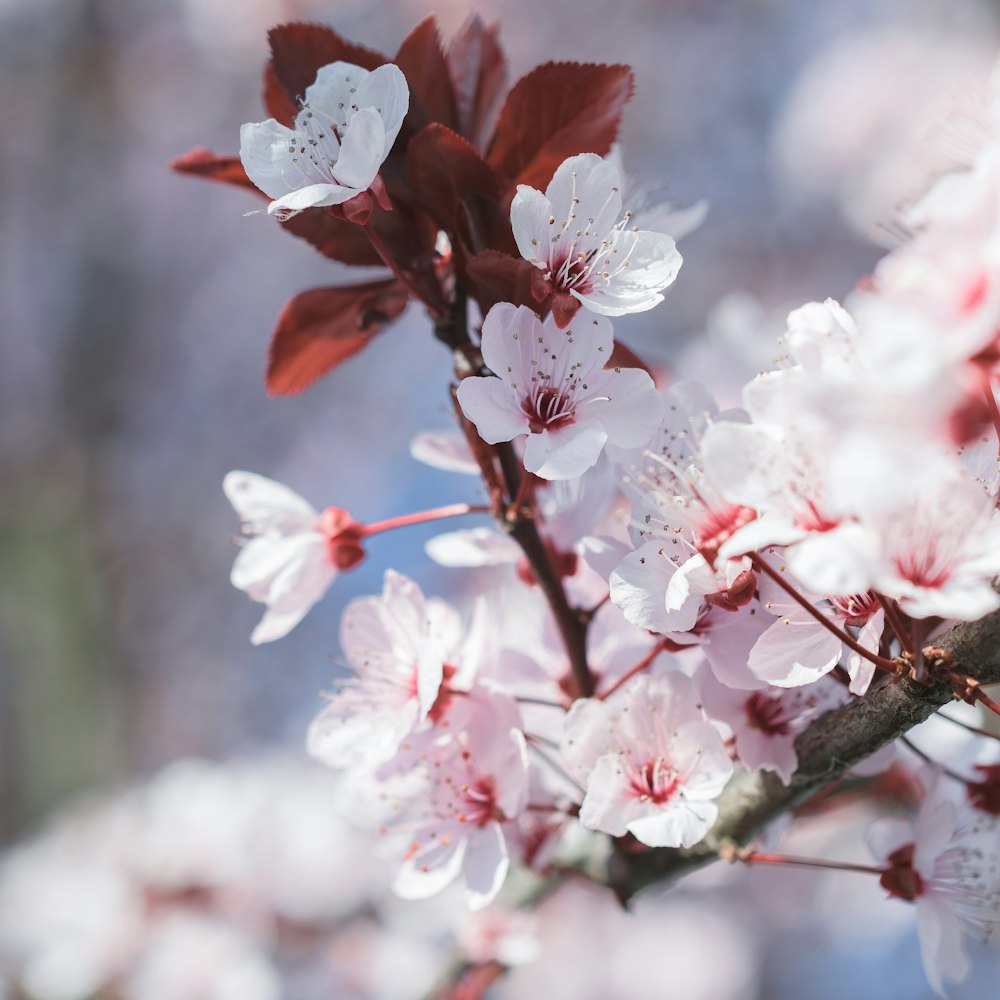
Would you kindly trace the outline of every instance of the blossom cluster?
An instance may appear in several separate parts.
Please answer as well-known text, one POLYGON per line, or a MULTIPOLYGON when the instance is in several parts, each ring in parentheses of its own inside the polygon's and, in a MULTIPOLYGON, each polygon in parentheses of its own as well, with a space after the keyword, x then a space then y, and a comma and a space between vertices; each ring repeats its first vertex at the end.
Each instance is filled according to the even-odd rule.
MULTIPOLYGON (((500 108, 504 64, 494 31, 473 20, 445 53, 432 24, 419 25, 392 62, 322 29, 297 24, 274 30, 266 94, 273 119, 242 129, 240 161, 190 153, 178 168, 257 188, 271 200, 268 212, 338 261, 385 264, 390 275, 380 282, 304 293, 286 307, 272 345, 267 384, 273 394, 298 391, 357 351, 412 299, 422 303, 455 361, 455 430, 415 438, 413 454, 438 467, 482 476, 484 499, 365 525, 337 506, 320 512, 287 488, 252 473, 232 472, 224 484, 247 532, 232 582, 268 607, 252 641, 276 640, 293 628, 336 577, 366 558, 366 540, 388 529, 469 514, 493 522, 435 537, 427 552, 447 567, 494 567, 490 585, 463 614, 391 569, 379 595, 353 600, 340 621, 341 650, 353 677, 341 682, 309 729, 309 752, 344 771, 395 860, 394 891, 406 898, 428 898, 458 879, 473 910, 494 902, 515 863, 549 873, 561 844, 579 827, 609 836, 614 851, 694 847, 711 835, 733 772, 770 771, 787 786, 799 765, 795 740, 816 718, 866 695, 877 678, 924 675, 926 646, 952 623, 978 619, 1000 608, 999 490, 1000 262, 996 247, 1000 178, 995 107, 985 104, 970 160, 936 181, 901 216, 910 233, 845 300, 808 303, 790 313, 775 367, 745 385, 741 410, 721 410, 705 387, 684 380, 658 387, 649 368, 615 339, 614 319, 656 307, 679 274, 681 223, 645 229, 611 147, 633 83, 626 67, 547 63, 513 86, 500 108)), ((878 871, 890 894, 917 903, 927 970, 935 989, 968 973, 960 930, 989 933, 998 921, 1000 833, 991 774, 966 782, 970 802, 940 805, 936 790, 925 795, 914 839, 885 851, 878 871)))

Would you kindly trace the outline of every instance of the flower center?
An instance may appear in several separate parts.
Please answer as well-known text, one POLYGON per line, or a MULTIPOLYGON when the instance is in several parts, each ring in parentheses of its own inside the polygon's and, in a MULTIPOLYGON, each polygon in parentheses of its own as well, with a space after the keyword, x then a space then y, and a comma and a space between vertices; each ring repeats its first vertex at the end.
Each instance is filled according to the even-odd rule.
POLYGON ((704 515, 695 533, 695 546, 709 564, 714 567, 720 546, 740 528, 756 519, 757 515, 753 509, 737 504, 726 504, 718 507, 706 507, 704 515))
POLYGON ((679 775, 661 756, 649 761, 641 766, 637 773, 633 774, 631 781, 632 790, 642 802, 650 801, 658 805, 666 803, 675 795, 680 783, 679 775))
POLYGON ((870 590, 862 594, 846 595, 837 595, 830 598, 832 605, 845 626, 863 627, 879 609, 880 605, 870 590))
POLYGON ((555 387, 547 385, 536 389, 522 401, 521 408, 529 420, 529 426, 532 433, 539 433, 546 429, 553 430, 563 427, 572 423, 575 417, 575 407, 573 399, 555 387))
POLYGON ((747 720, 751 727, 770 736, 786 736, 789 732, 789 719, 784 713, 780 699, 771 697, 761 692, 754 692, 747 700, 744 707, 747 720))
POLYGON ((917 898, 923 892, 923 879, 912 867, 914 848, 915 844, 909 844, 894 851, 887 859, 889 867, 882 872, 880 883, 891 895, 911 901, 917 898))
POLYGON ((496 803, 496 792, 492 778, 488 776, 480 776, 471 783, 462 787, 460 791, 464 808, 458 814, 456 818, 462 823, 471 823, 476 826, 482 827, 493 821, 500 821, 504 818, 496 803))

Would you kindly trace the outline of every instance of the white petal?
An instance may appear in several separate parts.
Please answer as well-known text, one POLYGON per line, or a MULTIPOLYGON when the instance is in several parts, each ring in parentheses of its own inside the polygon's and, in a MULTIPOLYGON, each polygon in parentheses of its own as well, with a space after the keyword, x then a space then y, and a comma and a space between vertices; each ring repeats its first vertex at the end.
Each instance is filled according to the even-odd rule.
POLYGON ((390 63, 379 67, 367 74, 358 87, 354 102, 360 109, 369 106, 375 108, 380 115, 384 124, 384 149, 380 162, 386 158, 394 143, 409 107, 409 91, 406 79, 399 67, 390 63))
POLYGON ((436 846, 419 853, 415 857, 404 862, 392 885, 393 891, 403 899, 425 899, 437 894, 453 881, 461 870, 468 841, 464 839, 453 838, 446 846, 439 841, 436 846))
POLYGON ((410 446, 410 453, 413 458, 427 465, 441 470, 471 475, 479 475, 479 467, 474 458, 465 436, 460 431, 428 431, 417 434, 412 440, 410 446))
POLYGON ((610 576, 610 598, 619 607, 628 621, 637 626, 657 632, 686 631, 693 627, 699 610, 695 604, 693 618, 689 621, 687 611, 682 615, 667 612, 665 595, 670 582, 677 571, 676 565, 660 553, 660 542, 649 542, 625 557, 610 576))
POLYGON ((470 835, 463 866, 463 872, 466 883, 466 897, 471 910, 480 910, 493 901, 503 885, 510 866, 510 860, 505 838, 499 823, 492 822, 470 835))
POLYGON ((955 983, 965 979, 971 970, 971 963, 967 953, 958 916, 942 901, 926 896, 917 898, 917 921, 924 968, 931 986, 940 997, 947 997, 944 986, 945 978, 955 983))
POLYGON ((439 565, 451 567, 478 567, 513 564, 517 562, 521 555, 520 547, 507 535, 492 528, 482 527, 441 534, 429 540, 425 545, 425 551, 439 565))
POLYGON ((689 802, 677 798, 660 811, 628 822, 627 830, 641 842, 652 847, 690 847, 698 843, 710 830, 718 815, 718 808, 714 802, 689 802))
POLYGON ((343 203, 359 193, 358 189, 332 183, 324 182, 309 185, 290 192, 272 201, 268 207, 268 213, 282 218, 291 216, 311 207, 335 205, 343 203))
POLYGON ((798 622, 788 618, 781 618, 774 622, 757 641, 750 653, 749 667, 758 678, 779 687, 795 687, 814 682, 827 673, 839 662, 843 648, 840 639, 816 621, 798 622))
POLYGON ((544 479, 555 480, 571 479, 581 475, 595 465, 607 440, 607 434, 600 421, 587 419, 575 422, 565 427, 529 434, 524 451, 524 464, 526 469, 544 479))
POLYGON ((246 123, 240 129, 240 158, 250 180, 271 199, 279 198, 303 183, 303 174, 292 161, 292 154, 289 150, 296 140, 296 133, 272 119, 259 123, 246 123))
POLYGON ((299 495, 282 484, 254 473, 242 471, 232 471, 225 476, 223 483, 224 493, 243 521, 251 525, 256 532, 269 530, 285 532, 307 530, 315 526, 318 515, 317 511, 299 495))
POLYGON ((528 433, 530 428, 528 417, 522 412, 515 391, 498 377, 466 377, 458 386, 457 397, 464 414, 476 427, 482 440, 490 444, 508 441, 517 436, 528 433))
POLYGON ((515 240, 519 251, 524 259, 532 263, 540 262, 546 267, 548 262, 552 227, 549 223, 552 213, 552 203, 540 192, 526 185, 519 185, 511 204, 511 223, 515 240))
POLYGON ((382 162, 385 143, 385 130, 381 117, 374 108, 366 107, 352 114, 344 134, 341 149, 334 168, 334 174, 343 186, 360 191, 366 190, 374 180, 382 162))
POLYGON ((608 371, 602 374, 599 381, 591 384, 595 391, 608 396, 606 400, 596 400, 585 408, 586 415, 600 420, 607 431, 609 442, 619 447, 632 448, 640 447, 649 442, 663 420, 664 402, 648 373, 640 369, 624 369, 617 371, 608 371))

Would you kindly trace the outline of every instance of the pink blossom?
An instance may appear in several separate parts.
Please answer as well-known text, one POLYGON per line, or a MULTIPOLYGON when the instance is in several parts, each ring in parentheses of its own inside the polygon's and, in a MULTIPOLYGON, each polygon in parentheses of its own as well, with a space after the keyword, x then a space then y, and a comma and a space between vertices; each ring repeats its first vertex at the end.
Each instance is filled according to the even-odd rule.
POLYGON ((584 826, 618 836, 630 833, 647 846, 689 847, 703 839, 719 813, 715 801, 733 772, 732 762, 716 729, 705 720, 689 679, 677 673, 654 676, 643 675, 624 689, 612 705, 592 698, 576 701, 567 717, 561 748, 564 760, 587 789, 579 816, 584 826))
POLYGON ((630 226, 632 212, 622 213, 621 178, 613 163, 589 152, 566 159, 557 169, 544 194, 528 186, 520 185, 511 205, 511 222, 517 246, 524 258, 541 270, 558 298, 553 310, 568 321, 580 303, 600 314, 612 316, 648 310, 663 300, 662 290, 673 282, 683 261, 672 238, 664 233, 646 232, 630 226))
POLYGON ((712 674, 702 670, 697 679, 706 714, 732 736, 739 761, 750 771, 767 770, 776 772, 784 783, 788 784, 799 763, 793 742, 815 717, 843 700, 842 689, 831 681, 787 691, 763 686, 755 690, 737 690, 719 682, 712 674))
MULTIPOLYGON (((848 648, 832 630, 826 627, 768 577, 759 580, 760 599, 765 609, 777 618, 759 638, 750 653, 749 667, 761 680, 778 687, 794 687, 811 684, 827 674, 843 660, 851 680, 850 692, 860 695, 866 692, 875 672, 874 663, 848 648)), ((785 573, 788 582, 837 628, 856 634, 859 643, 873 654, 878 654, 884 625, 884 609, 871 591, 852 595, 835 595, 823 600, 809 593, 789 574, 785 573)))
POLYGON ((457 391, 461 408, 487 443, 494 444, 528 434, 524 452, 524 467, 544 479, 569 479, 583 474, 596 463, 606 443, 632 448, 641 446, 651 437, 662 415, 662 406, 650 376, 640 369, 605 369, 613 348, 611 324, 602 317, 585 317, 561 331, 551 318, 542 323, 528 307, 499 303, 492 308, 483 323, 482 348, 484 360, 497 377, 463 379, 457 391))
POLYGON ((405 829, 408 843, 401 868, 392 887, 402 898, 419 899, 437 894, 461 874, 466 884, 466 899, 471 908, 480 909, 493 900, 504 883, 512 859, 505 828, 521 814, 527 804, 529 776, 526 746, 514 700, 479 689, 467 697, 467 727, 447 739, 430 745, 422 752, 420 765, 427 784, 407 806, 405 829))
POLYGON ((348 665, 358 674, 355 680, 346 682, 313 721, 308 734, 309 752, 331 766, 374 765, 389 760, 418 725, 427 719, 438 700, 445 678, 456 669, 447 661, 456 659, 460 630, 455 611, 441 602, 428 602, 415 582, 391 570, 386 572, 382 595, 351 601, 341 621, 341 646, 348 665))

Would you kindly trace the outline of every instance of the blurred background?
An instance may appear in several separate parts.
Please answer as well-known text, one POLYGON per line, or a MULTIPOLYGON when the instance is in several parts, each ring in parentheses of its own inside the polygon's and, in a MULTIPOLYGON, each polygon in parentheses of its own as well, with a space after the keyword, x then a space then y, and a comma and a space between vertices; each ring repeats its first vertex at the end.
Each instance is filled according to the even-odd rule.
MULTIPOLYGON (((254 649, 247 639, 262 610, 228 584, 237 519, 220 491, 225 472, 241 467, 284 481, 319 507, 335 502, 368 521, 474 495, 468 481, 418 465, 407 454, 417 430, 447 427, 448 358, 413 308, 360 357, 301 396, 270 401, 262 388, 267 343, 282 303, 300 289, 351 280, 348 274, 278 228, 246 193, 171 174, 167 161, 196 145, 236 153, 240 123, 263 119, 259 95, 268 26, 291 18, 327 21, 347 37, 391 54, 415 22, 434 11, 447 37, 473 9, 454 0, 0 0, 0 84, 7 123, 0 167, 0 846, 31 830, 53 805, 82 790, 113 787, 190 754, 217 758, 278 742, 298 752, 322 691, 337 671, 337 622, 349 597, 377 591, 386 564, 418 576, 427 591, 448 595, 457 578, 427 562, 421 547, 433 529, 402 532, 374 541, 366 564, 344 579, 286 640, 254 649)), ((950 155, 928 127, 989 73, 1000 39, 1000 4, 986 0, 842 0, 820 4, 806 0, 482 0, 475 9, 500 23, 513 80, 546 59, 628 62, 636 71, 637 91, 622 129, 623 156, 636 185, 683 205, 708 200, 706 223, 680 244, 686 262, 665 306, 615 324, 620 338, 664 368, 707 379, 731 402, 742 380, 769 363, 786 309, 813 298, 840 297, 869 270, 891 237, 893 210, 950 155)))

